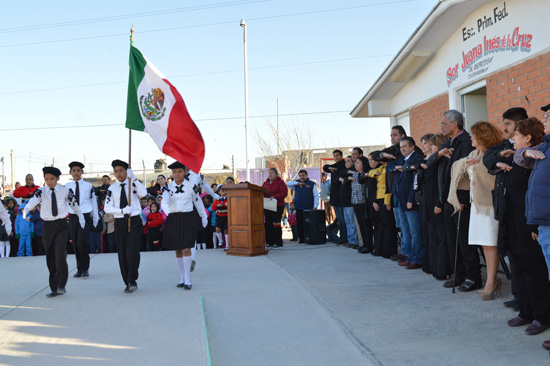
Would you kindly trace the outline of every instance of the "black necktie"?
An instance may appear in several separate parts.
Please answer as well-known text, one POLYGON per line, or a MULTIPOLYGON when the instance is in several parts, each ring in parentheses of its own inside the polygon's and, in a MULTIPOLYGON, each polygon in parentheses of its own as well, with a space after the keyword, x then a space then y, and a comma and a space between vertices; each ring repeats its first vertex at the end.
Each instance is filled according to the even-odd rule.
POLYGON ((74 183, 76 183, 75 196, 77 204, 80 205, 80 198, 79 185, 78 181, 76 182, 74 183))
POLYGON ((57 199, 56 198, 55 189, 53 188, 51 188, 51 208, 52 214, 54 217, 58 215, 57 199))
POLYGON ((184 193, 183 189, 181 188, 183 188, 183 184, 179 186, 174 187, 176 188, 176 192, 174 193, 184 193))
POLYGON ((126 183, 121 183, 120 203, 120 207, 121 209, 127 206, 128 206, 128 202, 126 193, 124 188, 125 184, 126 183))

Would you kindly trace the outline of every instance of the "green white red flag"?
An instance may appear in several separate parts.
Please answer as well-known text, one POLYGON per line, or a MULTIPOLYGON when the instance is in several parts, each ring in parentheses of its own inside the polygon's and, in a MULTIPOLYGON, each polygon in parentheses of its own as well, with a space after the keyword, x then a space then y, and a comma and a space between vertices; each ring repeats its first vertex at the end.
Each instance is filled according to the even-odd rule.
POLYGON ((129 62, 130 70, 128 88, 126 127, 133 130, 144 131, 148 133, 163 153, 175 159, 188 167, 195 172, 199 172, 203 162, 205 153, 204 141, 199 130, 190 116, 183 99, 176 89, 150 61, 145 58, 137 48, 131 45, 129 62))

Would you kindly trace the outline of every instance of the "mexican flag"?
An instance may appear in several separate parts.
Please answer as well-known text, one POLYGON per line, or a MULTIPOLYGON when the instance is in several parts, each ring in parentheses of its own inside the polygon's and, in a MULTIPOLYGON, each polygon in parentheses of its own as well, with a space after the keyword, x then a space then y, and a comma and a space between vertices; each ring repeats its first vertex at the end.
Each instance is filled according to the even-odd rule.
POLYGON ((145 58, 137 48, 131 46, 129 63, 130 67, 127 106, 126 127, 133 130, 144 131, 148 133, 163 153, 175 159, 188 167, 193 171, 198 173, 203 163, 205 152, 204 142, 201 133, 190 116, 183 99, 176 89, 149 60, 145 58))

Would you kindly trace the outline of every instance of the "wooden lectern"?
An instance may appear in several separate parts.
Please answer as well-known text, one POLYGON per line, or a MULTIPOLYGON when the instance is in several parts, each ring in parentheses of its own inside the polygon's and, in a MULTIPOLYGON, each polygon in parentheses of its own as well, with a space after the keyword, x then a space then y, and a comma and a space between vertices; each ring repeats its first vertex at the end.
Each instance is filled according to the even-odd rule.
POLYGON ((224 184, 223 187, 228 191, 228 227, 229 247, 227 253, 229 255, 244 256, 255 256, 267 254, 268 252, 265 248, 265 231, 264 226, 263 193, 269 190, 250 183, 241 183, 239 184, 224 184))

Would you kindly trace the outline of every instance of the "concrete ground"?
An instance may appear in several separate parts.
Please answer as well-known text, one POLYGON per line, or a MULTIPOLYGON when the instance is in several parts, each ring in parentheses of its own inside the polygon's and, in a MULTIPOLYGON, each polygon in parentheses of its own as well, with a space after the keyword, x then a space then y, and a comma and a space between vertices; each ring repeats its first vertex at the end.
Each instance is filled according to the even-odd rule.
POLYGON ((126 364, 149 365, 321 365, 541 365, 550 362, 550 355, 539 346, 544 339, 550 339, 550 331, 537 336, 525 336, 523 327, 510 329, 505 322, 518 314, 501 305, 510 296, 510 282, 503 277, 503 297, 493 301, 482 301, 476 292, 453 294, 438 281, 419 270, 407 270, 388 260, 332 244, 314 246, 286 243, 283 248, 270 251, 268 255, 252 258, 228 256, 221 250, 197 250, 196 269, 192 274, 193 290, 176 289, 179 278, 173 252, 142 253, 137 293, 124 294, 116 254, 97 254, 92 257, 89 279, 74 279, 75 256, 67 256, 71 271, 66 294, 48 299, 47 270, 44 257, 0 258, 0 365, 115 365, 126 364))

